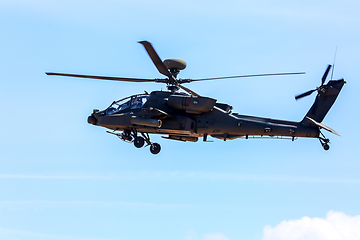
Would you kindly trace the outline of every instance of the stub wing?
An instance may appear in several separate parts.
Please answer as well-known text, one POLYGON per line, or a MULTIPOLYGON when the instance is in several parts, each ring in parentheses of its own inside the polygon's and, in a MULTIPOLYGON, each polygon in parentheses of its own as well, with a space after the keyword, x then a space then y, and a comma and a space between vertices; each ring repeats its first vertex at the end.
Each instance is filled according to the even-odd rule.
POLYGON ((309 117, 306 116, 307 119, 311 122, 317 126, 322 129, 324 129, 336 135, 340 136, 336 131, 325 125, 321 123, 317 122, 313 119, 309 117))

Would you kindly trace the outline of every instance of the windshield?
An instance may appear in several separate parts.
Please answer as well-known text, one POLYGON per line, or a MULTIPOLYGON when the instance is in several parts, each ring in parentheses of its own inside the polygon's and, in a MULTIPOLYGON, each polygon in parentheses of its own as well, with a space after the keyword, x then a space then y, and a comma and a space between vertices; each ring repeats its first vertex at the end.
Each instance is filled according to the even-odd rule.
POLYGON ((149 95, 133 95, 135 96, 128 97, 115 102, 106 110, 106 113, 107 115, 116 113, 129 108, 130 106, 130 109, 137 109, 142 107, 147 101, 149 97, 149 95))

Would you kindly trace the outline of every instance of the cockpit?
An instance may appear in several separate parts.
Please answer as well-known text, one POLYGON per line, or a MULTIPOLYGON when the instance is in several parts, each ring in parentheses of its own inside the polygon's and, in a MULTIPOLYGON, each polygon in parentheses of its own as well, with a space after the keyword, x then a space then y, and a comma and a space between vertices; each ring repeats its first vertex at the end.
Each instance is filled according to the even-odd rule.
POLYGON ((149 97, 149 95, 145 94, 142 94, 138 95, 134 95, 130 97, 125 98, 114 102, 106 109, 106 115, 108 115, 122 112, 123 110, 132 109, 138 109, 144 106, 144 105, 147 101, 149 97))

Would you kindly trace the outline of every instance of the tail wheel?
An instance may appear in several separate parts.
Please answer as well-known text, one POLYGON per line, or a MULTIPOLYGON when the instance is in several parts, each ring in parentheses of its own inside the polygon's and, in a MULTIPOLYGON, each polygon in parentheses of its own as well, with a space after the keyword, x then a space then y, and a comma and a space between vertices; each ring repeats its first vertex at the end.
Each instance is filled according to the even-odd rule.
POLYGON ((143 137, 137 136, 139 137, 135 137, 134 141, 134 145, 136 148, 140 148, 144 146, 145 141, 143 137))
POLYGON ((322 146, 326 151, 330 149, 329 142, 330 144, 330 140, 328 139, 320 132, 320 133, 322 137, 319 137, 319 140, 322 146))
POLYGON ((150 152, 153 154, 158 154, 160 152, 161 148, 160 144, 156 143, 152 143, 150 147, 150 152))
POLYGON ((325 151, 326 149, 326 151, 330 149, 330 146, 328 144, 324 144, 323 147, 325 151))

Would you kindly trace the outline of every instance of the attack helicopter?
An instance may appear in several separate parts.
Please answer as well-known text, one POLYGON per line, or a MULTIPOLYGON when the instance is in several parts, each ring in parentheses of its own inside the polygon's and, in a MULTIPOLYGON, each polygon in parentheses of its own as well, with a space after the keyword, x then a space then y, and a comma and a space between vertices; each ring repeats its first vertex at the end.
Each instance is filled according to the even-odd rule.
POLYGON ((125 142, 133 143, 136 148, 150 146, 151 154, 158 154, 161 149, 160 144, 151 141, 149 134, 167 135, 162 138, 181 141, 197 142, 200 137, 207 143, 208 136, 226 141, 241 138, 245 139, 263 137, 295 140, 300 137, 309 138, 318 138, 324 150, 329 150, 329 141, 320 130, 325 130, 340 136, 337 132, 322 123, 323 119, 334 103, 342 88, 345 83, 344 79, 336 80, 331 79, 325 84, 327 77, 332 66, 328 65, 322 78, 320 86, 295 97, 296 101, 317 91, 315 101, 303 119, 299 122, 243 115, 232 112, 233 107, 225 103, 219 103, 216 99, 200 95, 181 84, 200 81, 235 78, 282 75, 303 74, 303 72, 248 75, 197 79, 183 79, 177 77, 180 71, 186 69, 186 61, 179 59, 167 59, 163 62, 149 41, 140 41, 157 69, 165 78, 145 79, 86 75, 48 72, 47 75, 63 76, 105 80, 135 82, 153 82, 166 84, 168 91, 155 91, 148 93, 134 95, 115 101, 107 108, 103 110, 94 109, 92 113, 87 120, 89 124, 104 127, 109 129, 108 133, 115 135, 125 142), (180 88, 186 92, 179 92, 180 88))

